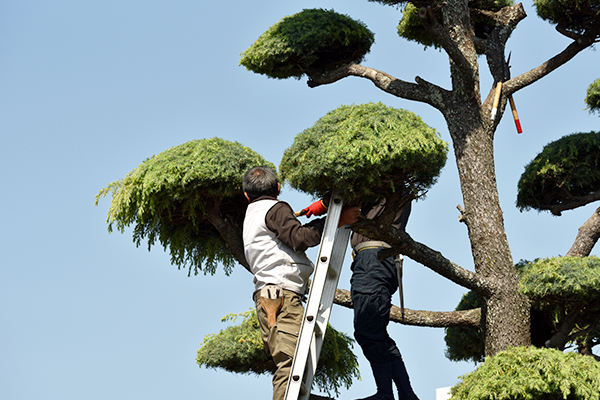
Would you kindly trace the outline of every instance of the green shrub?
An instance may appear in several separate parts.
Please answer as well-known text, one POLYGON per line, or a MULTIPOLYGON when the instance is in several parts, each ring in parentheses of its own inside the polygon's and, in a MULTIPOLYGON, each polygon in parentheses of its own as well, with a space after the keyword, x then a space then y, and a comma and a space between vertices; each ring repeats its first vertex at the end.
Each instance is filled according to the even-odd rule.
POLYGON ((520 287, 520 292, 526 295, 533 300, 550 304, 578 303, 582 302, 587 303, 597 302, 600 297, 600 258, 593 256, 589 257, 556 257, 537 260, 526 265, 521 272, 520 287))

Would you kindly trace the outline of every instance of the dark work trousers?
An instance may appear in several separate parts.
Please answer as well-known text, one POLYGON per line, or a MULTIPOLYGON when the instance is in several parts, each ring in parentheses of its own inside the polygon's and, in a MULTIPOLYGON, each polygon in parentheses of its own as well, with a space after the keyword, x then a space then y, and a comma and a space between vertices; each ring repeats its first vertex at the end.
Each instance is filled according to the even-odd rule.
POLYGON ((391 379, 396 384, 400 400, 419 400, 411 386, 409 377, 399 350, 394 341, 388 334, 387 329, 391 307, 391 298, 398 286, 397 273, 393 257, 382 260, 377 259, 377 254, 380 248, 362 250, 356 256, 352 264, 351 294, 354 305, 354 335, 364 354, 371 365, 378 389, 378 393, 368 398, 379 399, 393 398, 391 391, 391 379))
POLYGON ((387 331, 391 306, 391 298, 398 286, 396 267, 392 257, 382 260, 377 259, 377 253, 381 248, 365 249, 357 254, 352 264, 351 294, 354 305, 354 336, 368 361, 372 363, 379 363, 390 362, 401 358, 400 352, 394 341, 389 335, 387 331))

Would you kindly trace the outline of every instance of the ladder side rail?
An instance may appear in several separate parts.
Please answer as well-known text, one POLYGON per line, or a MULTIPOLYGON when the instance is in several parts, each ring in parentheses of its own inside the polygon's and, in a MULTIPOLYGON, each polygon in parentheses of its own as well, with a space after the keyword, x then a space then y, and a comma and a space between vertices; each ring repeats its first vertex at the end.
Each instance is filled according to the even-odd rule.
MULTIPOLYGON (((284 399, 287 400, 297 400, 303 390, 305 371, 308 365, 308 360, 311 344, 315 335, 315 330, 318 312, 321 307, 321 301, 325 284, 328 277, 328 270, 336 236, 337 228, 339 221, 343 204, 341 197, 334 192, 332 196, 325 223, 320 245, 314 274, 298 338, 292 363, 292 366, 284 399)), ((310 387, 304 387, 304 391, 310 393, 310 387)))
POLYGON ((328 272, 329 276, 327 281, 324 286, 319 313, 317 317, 316 328, 320 330, 321 334, 319 335, 314 334, 311 343, 311 349, 302 381, 302 386, 309 389, 300 392, 299 400, 308 400, 310 396, 310 392, 317 366, 333 304, 334 299, 343 263, 343 261, 351 231, 349 227, 343 227, 338 230, 332 253, 328 272))

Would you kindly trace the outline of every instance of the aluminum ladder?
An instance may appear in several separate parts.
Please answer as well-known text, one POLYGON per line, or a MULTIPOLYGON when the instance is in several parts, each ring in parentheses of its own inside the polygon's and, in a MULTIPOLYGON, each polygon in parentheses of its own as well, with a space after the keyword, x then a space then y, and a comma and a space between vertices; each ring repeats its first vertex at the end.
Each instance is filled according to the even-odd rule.
POLYGON ((351 231, 348 225, 337 229, 343 204, 343 198, 335 190, 331 198, 320 245, 317 261, 299 334, 284 400, 305 400, 309 399, 313 380, 330 314, 346 251, 351 231))

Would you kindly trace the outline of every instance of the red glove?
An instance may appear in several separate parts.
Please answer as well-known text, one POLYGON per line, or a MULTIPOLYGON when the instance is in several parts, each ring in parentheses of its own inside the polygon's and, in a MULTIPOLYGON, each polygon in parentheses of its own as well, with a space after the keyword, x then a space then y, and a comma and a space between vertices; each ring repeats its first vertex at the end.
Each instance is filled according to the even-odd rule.
POLYGON ((308 217, 314 216, 318 216, 323 214, 326 213, 328 208, 325 205, 322 200, 318 200, 306 208, 301 211, 301 215, 305 215, 308 217))

